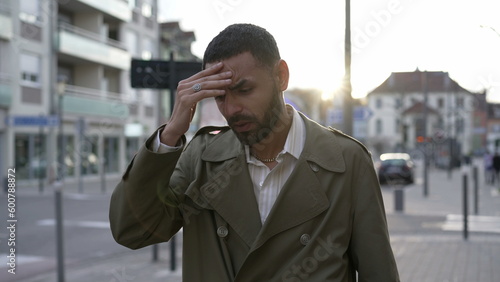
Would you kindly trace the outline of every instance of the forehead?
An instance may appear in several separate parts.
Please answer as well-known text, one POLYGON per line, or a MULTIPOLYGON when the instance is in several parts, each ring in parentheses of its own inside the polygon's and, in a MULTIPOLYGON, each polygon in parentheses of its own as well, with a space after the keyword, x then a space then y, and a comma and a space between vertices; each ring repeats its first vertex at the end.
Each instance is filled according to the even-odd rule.
MULTIPOLYGON (((224 66, 221 72, 228 71, 233 71, 233 76, 236 75, 246 73, 260 69, 264 69, 264 67, 260 65, 254 57, 250 52, 245 52, 226 59, 221 60, 224 66)), ((219 62, 206 63, 206 69, 214 65, 219 62)))

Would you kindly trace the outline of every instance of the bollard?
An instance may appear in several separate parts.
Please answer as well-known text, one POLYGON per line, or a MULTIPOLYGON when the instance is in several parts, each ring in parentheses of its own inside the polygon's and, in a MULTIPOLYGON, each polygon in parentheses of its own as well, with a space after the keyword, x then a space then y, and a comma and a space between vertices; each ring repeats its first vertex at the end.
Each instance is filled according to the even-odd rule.
POLYGON ((158 244, 154 244, 152 247, 152 260, 153 262, 157 262, 159 258, 159 252, 158 248, 159 250, 158 244))
POLYGON ((402 187, 396 187, 394 190, 395 207, 395 211, 399 212, 403 212, 404 210, 404 188, 402 187))
POLYGON ((467 174, 464 173, 463 176, 463 234, 464 240, 468 240, 468 188, 467 184, 468 180, 467 174))
POLYGON ((175 271, 176 269, 176 235, 174 235, 170 240, 170 245, 171 243, 170 250, 170 269, 171 271, 175 271))

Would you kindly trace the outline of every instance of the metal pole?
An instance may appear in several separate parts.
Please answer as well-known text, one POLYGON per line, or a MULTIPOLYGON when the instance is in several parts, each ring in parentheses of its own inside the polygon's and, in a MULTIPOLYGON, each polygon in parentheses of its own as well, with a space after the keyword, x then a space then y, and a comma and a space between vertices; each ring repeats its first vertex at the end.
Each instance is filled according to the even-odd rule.
POLYGON ((78 118, 78 137, 77 135, 78 140, 79 148, 77 156, 78 160, 77 165, 78 163, 78 170, 79 172, 77 178, 78 176, 78 189, 79 193, 83 193, 84 189, 83 180, 83 171, 82 158, 83 160, 82 152, 84 137, 85 126, 85 122, 83 117, 78 118))
MULTIPOLYGON (((171 50, 170 57, 169 67, 170 71, 170 79, 169 84, 170 88, 171 100, 170 105, 171 109, 170 113, 172 114, 174 106, 175 101, 176 85, 176 69, 174 57, 174 52, 172 51, 171 50)), ((176 235, 173 235, 170 240, 170 267, 171 271, 175 271, 176 269, 176 235)))
POLYGON ((427 131, 427 125, 428 121, 427 117, 428 113, 428 98, 427 71, 422 72, 422 83, 424 99, 423 105, 423 109, 424 129, 423 128, 424 145, 423 152, 424 150, 424 155, 423 178, 423 193, 424 197, 428 197, 428 154, 427 149, 428 151, 427 143, 428 145, 427 136, 428 136, 427 131))
MULTIPOLYGON (((40 168, 38 171, 38 179, 39 193, 42 194, 44 190, 44 180, 41 167, 41 163, 40 162, 40 168)), ((44 134, 43 126, 40 126, 39 129, 39 137, 40 143, 42 146, 43 132, 44 134)), ((40 150, 39 153, 38 157, 40 161, 41 162, 42 158, 42 150, 40 150)), ((40 116, 43 116, 43 114, 40 114, 40 116)), ((46 145, 46 142, 45 143, 46 145)))
POLYGON ((468 240, 468 184, 467 186, 468 179, 467 174, 464 173, 463 176, 463 234, 464 240, 468 240))
POLYGON ((49 21, 50 47, 51 64, 50 71, 50 83, 52 84, 51 109, 50 108, 52 114, 58 114, 59 120, 57 144, 58 148, 56 151, 59 153, 57 159, 57 179, 54 185, 55 214, 56 224, 56 233, 57 271, 57 282, 65 282, 64 267, 64 243, 62 205, 63 205, 62 198, 64 177, 63 176, 64 153, 63 140, 62 98, 64 91, 59 91, 57 73, 57 44, 56 39, 57 32, 56 28, 57 26, 58 2, 54 0, 49 2, 50 10, 52 13, 51 20, 49 21))
POLYGON ((477 215, 479 214, 479 201, 478 184, 479 180, 478 179, 478 170, 477 166, 474 166, 473 169, 474 190, 474 214, 477 215))
POLYGON ((154 244, 152 247, 152 260, 153 262, 157 262, 159 258, 158 244, 154 244))
POLYGON ((345 3, 345 51, 345 70, 343 90, 344 95, 343 112, 343 120, 344 124, 343 129, 344 133, 351 135, 353 134, 353 109, 352 100, 351 69, 351 39, 350 0, 346 0, 345 3))
POLYGON ((55 207, 56 229, 56 240, 57 262, 57 272, 58 282, 65 282, 64 271, 64 244, 63 239, 64 241, 63 227, 62 204, 63 206, 62 199, 62 190, 63 186, 62 182, 59 180, 54 183, 55 197, 55 207))
POLYGON ((58 140, 58 171, 58 179, 60 180, 64 179, 64 145, 63 122, 63 93, 59 93, 59 99, 58 97, 59 105, 59 119, 58 140))

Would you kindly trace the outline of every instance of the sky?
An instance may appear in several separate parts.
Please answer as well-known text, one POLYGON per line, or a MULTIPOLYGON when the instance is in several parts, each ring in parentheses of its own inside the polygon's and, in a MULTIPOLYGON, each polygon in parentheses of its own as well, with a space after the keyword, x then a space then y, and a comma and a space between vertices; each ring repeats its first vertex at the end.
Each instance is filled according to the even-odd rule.
MULTIPOLYGON (((471 92, 488 91, 487 99, 491 102, 500 102, 500 0, 351 0, 352 76, 353 98, 363 97, 387 79, 392 72, 432 71, 448 72, 452 79, 471 92)), ((279 0, 159 0, 159 21, 179 21, 182 30, 195 32, 196 41, 192 46, 192 52, 201 58, 209 41, 228 25, 235 23, 252 23, 263 27, 273 34, 278 44, 282 58, 287 62, 290 69, 290 79, 289 88, 315 88, 330 94, 341 85, 344 69, 345 1, 310 0, 306 1, 279 0)))

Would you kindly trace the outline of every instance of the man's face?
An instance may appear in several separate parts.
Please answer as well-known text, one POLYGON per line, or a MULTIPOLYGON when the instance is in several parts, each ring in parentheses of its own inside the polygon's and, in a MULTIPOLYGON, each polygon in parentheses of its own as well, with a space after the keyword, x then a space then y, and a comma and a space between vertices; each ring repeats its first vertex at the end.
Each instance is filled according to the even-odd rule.
MULTIPOLYGON (((219 110, 235 133, 238 138, 243 144, 252 145, 260 142, 270 134, 279 118, 283 109, 283 104, 278 86, 277 76, 272 74, 275 72, 260 65, 249 52, 246 52, 222 61, 225 65, 221 72, 228 71, 232 71, 232 84, 226 90, 226 94, 215 98, 219 110)), ((213 64, 207 64, 208 69, 213 64)))

